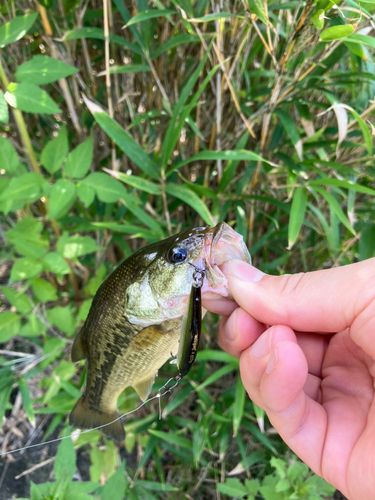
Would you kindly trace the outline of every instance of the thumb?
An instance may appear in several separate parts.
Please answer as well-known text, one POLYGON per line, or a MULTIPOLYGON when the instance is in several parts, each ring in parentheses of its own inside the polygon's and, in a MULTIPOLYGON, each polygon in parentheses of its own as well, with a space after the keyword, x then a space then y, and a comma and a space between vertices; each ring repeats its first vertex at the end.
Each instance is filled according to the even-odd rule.
MULTIPOLYGON (((234 260, 225 264, 222 269, 227 278, 230 291, 233 297, 239 305, 258 321, 270 325, 281 324, 286 325, 298 331, 335 332, 351 327, 351 334, 363 335, 364 326, 367 332, 375 331, 375 258, 345 266, 311 272, 278 276, 266 275, 254 267, 241 261, 234 260)), ((359 338, 353 338, 358 344, 362 344, 359 338)))

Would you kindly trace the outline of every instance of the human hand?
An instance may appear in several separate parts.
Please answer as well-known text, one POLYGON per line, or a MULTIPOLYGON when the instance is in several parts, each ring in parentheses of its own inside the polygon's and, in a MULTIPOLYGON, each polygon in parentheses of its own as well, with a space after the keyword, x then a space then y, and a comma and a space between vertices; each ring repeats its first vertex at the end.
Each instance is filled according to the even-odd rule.
POLYGON ((266 411, 272 424, 290 448, 313 470, 337 488, 350 499, 366 500, 375 497, 375 309, 375 258, 347 266, 296 275, 270 276, 243 262, 233 261, 224 265, 222 270, 228 279, 230 291, 236 303, 218 299, 206 300, 204 305, 208 310, 226 315, 221 323, 219 338, 221 346, 228 352, 239 357, 242 382, 251 399, 266 411))

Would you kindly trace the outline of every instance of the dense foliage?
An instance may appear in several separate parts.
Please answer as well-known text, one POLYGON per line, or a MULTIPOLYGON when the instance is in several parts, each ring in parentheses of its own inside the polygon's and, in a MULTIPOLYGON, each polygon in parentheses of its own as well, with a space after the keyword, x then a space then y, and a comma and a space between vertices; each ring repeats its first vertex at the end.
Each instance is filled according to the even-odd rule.
MULTIPOLYGON (((258 266, 266 272, 290 272, 348 263, 374 255, 375 235, 373 124, 375 85, 373 51, 374 0, 315 0, 282 2, 254 0, 111 1, 49 0, 7 0, 0 5, 0 206, 1 218, 0 407, 2 452, 72 433, 66 418, 81 391, 83 370, 69 361, 71 341, 85 317, 96 288, 118 262, 146 242, 155 241, 185 227, 226 220, 242 233, 258 266)), ((0 481, 5 497, 28 495, 31 499, 70 499, 175 498, 182 494, 204 498, 293 498, 316 499, 331 495, 333 490, 288 453, 259 410, 248 400, 238 379, 237 360, 218 350, 216 343, 217 318, 207 318, 203 346, 193 370, 173 392, 162 398, 160 419, 157 398, 127 417, 125 448, 118 448, 96 430, 34 449, 5 457, 0 481)), ((131 389, 121 399, 121 412, 129 412, 140 403, 131 389)), ((165 366, 155 390, 173 373, 174 366, 165 366)))

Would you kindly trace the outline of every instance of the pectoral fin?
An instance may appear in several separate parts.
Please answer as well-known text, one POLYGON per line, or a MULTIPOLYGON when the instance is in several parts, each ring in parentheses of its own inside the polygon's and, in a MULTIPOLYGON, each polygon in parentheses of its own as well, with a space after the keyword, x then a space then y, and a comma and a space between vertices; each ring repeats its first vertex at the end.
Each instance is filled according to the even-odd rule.
POLYGON ((201 286, 192 286, 189 301, 188 313, 182 329, 177 357, 177 365, 179 370, 179 374, 181 377, 187 374, 195 360, 198 348, 201 331, 202 314, 201 297, 201 286))
POLYGON ((134 388, 142 401, 145 401, 148 397, 151 392, 152 388, 157 372, 150 378, 142 381, 141 381, 134 385, 134 388))

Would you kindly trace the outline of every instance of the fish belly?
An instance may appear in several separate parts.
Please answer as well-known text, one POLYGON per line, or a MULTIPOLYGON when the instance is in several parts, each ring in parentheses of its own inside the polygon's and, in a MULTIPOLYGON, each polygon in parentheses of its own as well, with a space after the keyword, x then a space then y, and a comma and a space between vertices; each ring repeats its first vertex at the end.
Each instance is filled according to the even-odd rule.
POLYGON ((91 407, 95 407, 102 412, 111 413, 117 410, 117 402, 118 398, 125 388, 131 386, 139 391, 139 387, 149 387, 149 391, 142 389, 141 399, 146 399, 151 389, 153 381, 159 369, 166 361, 177 354, 180 334, 181 321, 166 321, 161 325, 155 325, 145 328, 135 335, 126 348, 113 358, 111 366, 106 370, 96 370, 95 376, 89 376, 86 393, 91 407))

